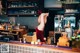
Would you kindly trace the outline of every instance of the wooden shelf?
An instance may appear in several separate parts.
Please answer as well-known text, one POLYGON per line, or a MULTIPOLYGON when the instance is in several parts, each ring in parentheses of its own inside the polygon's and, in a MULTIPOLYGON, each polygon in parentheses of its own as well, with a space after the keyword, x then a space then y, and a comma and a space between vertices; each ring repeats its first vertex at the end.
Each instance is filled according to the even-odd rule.
POLYGON ((79 4, 80 2, 78 1, 71 1, 73 2, 69 1, 60 1, 56 3, 58 3, 69 4, 79 4))
POLYGON ((8 16, 16 16, 14 17, 20 16, 24 17, 25 16, 39 16, 36 14, 8 14, 8 16))
POLYGON ((38 8, 35 6, 22 6, 18 7, 8 7, 9 9, 14 8, 38 8))
POLYGON ((41 9, 43 5, 39 5, 44 3, 41 2, 43 1, 37 0, 7 0, 7 7, 6 5, 7 9, 6 7, 7 11, 6 13, 8 17, 9 16, 37 16, 38 14, 37 15, 38 11, 39 10, 43 10, 41 9), (29 14, 28 15, 28 13, 29 13, 29 14))
POLYGON ((13 2, 20 1, 25 1, 23 2, 28 1, 39 1, 37 0, 8 0, 8 2, 12 2, 15 1, 13 2))

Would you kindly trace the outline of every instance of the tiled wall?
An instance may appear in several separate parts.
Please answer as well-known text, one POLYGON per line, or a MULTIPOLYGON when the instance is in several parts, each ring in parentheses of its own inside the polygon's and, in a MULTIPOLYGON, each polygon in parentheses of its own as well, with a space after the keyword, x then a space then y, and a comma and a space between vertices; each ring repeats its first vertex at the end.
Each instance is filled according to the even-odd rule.
POLYGON ((11 44, 7 44, 3 43, 5 44, 0 44, 0 53, 72 53, 74 52, 69 52, 62 50, 64 51, 61 50, 53 49, 42 47, 33 46, 27 45, 23 45, 11 44), (5 47, 4 48, 4 46, 5 46, 5 47))

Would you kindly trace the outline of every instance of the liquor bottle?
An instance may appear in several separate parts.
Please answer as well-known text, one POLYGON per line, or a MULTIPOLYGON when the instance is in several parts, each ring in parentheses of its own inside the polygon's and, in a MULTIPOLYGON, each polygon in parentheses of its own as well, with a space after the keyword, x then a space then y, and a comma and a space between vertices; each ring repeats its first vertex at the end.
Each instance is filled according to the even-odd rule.
POLYGON ((23 43, 26 43, 26 38, 23 38, 23 43))

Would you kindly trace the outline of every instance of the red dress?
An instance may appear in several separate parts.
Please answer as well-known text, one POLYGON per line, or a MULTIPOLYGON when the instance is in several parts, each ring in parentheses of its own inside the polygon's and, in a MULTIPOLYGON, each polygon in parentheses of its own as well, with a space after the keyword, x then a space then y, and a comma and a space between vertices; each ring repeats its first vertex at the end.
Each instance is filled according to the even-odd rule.
POLYGON ((41 42, 45 42, 44 38, 43 31, 40 31, 37 27, 36 30, 37 39, 40 39, 41 42))

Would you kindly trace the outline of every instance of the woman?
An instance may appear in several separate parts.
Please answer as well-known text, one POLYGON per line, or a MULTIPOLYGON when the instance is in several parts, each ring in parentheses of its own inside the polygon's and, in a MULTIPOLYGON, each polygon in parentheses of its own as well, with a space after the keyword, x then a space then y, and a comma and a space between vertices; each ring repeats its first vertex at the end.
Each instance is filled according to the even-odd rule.
POLYGON ((45 25, 47 21, 47 16, 50 14, 48 13, 44 13, 40 14, 40 16, 38 17, 38 21, 39 25, 37 26, 36 31, 37 39, 40 39, 41 42, 45 42, 44 37, 44 33, 43 35, 45 25))

